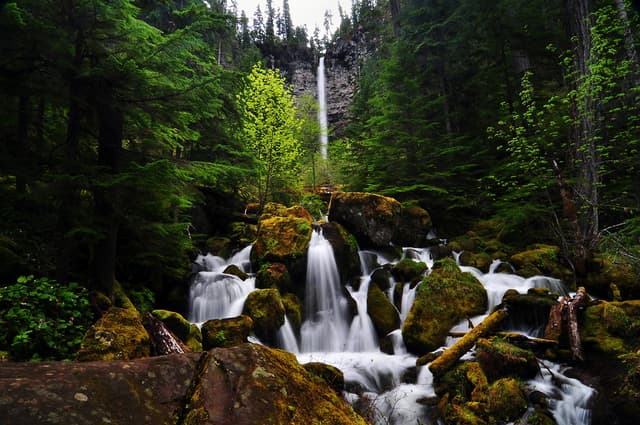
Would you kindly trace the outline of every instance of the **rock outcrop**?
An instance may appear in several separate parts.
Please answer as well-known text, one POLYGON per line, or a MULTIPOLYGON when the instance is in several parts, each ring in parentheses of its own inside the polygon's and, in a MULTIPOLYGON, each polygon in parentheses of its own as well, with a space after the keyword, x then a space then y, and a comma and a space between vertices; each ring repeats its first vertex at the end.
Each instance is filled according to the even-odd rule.
POLYGON ((0 369, 0 422, 4 425, 29 425, 46 423, 71 425, 118 424, 240 425, 267 424, 367 424, 334 390, 300 365, 293 354, 259 345, 246 343, 233 348, 220 348, 202 353, 178 354, 126 361, 14 363, 4 363, 0 369))

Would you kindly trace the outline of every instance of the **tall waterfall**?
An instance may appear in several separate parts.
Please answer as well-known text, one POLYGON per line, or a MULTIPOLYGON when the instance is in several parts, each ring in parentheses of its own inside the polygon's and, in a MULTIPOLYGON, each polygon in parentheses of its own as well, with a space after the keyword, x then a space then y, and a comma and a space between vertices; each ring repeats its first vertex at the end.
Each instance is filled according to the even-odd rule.
POLYGON ((320 129, 320 138, 321 154, 323 159, 327 159, 328 135, 327 104, 326 103, 326 82, 324 57, 320 57, 317 72, 317 84, 319 108, 318 113, 318 118, 320 129))

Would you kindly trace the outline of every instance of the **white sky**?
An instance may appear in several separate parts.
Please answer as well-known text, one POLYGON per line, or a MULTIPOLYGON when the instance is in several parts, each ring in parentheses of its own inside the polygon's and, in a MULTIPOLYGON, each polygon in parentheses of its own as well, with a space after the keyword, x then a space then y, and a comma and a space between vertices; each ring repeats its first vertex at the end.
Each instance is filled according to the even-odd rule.
MULTIPOLYGON (((320 34, 324 35, 324 15, 326 10, 330 10, 332 14, 332 22, 334 30, 339 25, 340 21, 338 5, 340 4, 345 14, 350 15, 351 11, 351 0, 288 0, 292 20, 294 26, 306 26, 308 36, 312 36, 316 25, 320 30, 320 34)), ((258 5, 266 21, 266 0, 235 0, 237 5, 238 15, 240 15, 240 11, 244 10, 251 26, 253 22, 253 17, 258 5)), ((272 6, 277 14, 278 9, 282 10, 283 0, 272 0, 272 6)), ((231 6, 232 0, 227 0, 227 6, 231 6)))

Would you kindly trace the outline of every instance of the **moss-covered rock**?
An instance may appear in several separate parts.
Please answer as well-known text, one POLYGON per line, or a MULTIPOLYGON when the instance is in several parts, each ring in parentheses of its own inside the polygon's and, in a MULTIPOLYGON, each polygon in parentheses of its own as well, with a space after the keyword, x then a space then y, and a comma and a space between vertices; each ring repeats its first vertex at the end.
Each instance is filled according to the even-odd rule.
POLYGON ((325 383, 339 394, 341 394, 344 389, 345 383, 343 371, 333 366, 324 363, 316 362, 311 362, 309 363, 303 364, 304 369, 308 371, 309 373, 322 379, 325 383))
POLYGON ((255 270, 259 270, 263 263, 281 263, 285 265, 294 281, 304 281, 306 270, 306 255, 312 232, 312 217, 301 207, 287 208, 277 204, 267 204, 265 211, 261 216, 258 225, 258 235, 251 251, 251 258, 255 270))
POLYGON ((475 253, 468 251, 463 251, 460 255, 459 260, 461 265, 474 267, 484 272, 488 272, 490 267, 493 260, 489 254, 485 252, 475 253))
POLYGON ((217 236, 207 238, 206 245, 206 251, 211 254, 219 257, 226 258, 230 256, 232 249, 231 242, 229 238, 217 236))
POLYGON ((329 213, 329 220, 343 225, 350 233, 354 234, 358 241, 365 247, 371 247, 384 248, 390 245, 401 218, 401 204, 396 200, 392 198, 370 193, 356 192, 334 192, 331 199, 329 213))
POLYGON ((368 289, 367 304, 367 311, 373 323, 379 338, 383 338, 390 332, 396 329, 400 326, 400 319, 398 311, 388 298, 377 285, 371 284, 368 289))
POLYGON ((173 332, 175 336, 179 338, 184 343, 193 351, 202 351, 202 335, 200 329, 195 325, 186 320, 183 316, 176 312, 165 310, 153 310, 152 313, 156 318, 163 322, 166 327, 173 332))
POLYGON ((404 258, 394 264, 391 270, 391 274, 397 281, 404 282, 410 282, 414 283, 420 280, 427 269, 426 263, 408 258, 404 258))
POLYGON ((211 351, 199 377, 200 384, 194 390, 188 404, 192 410, 203 409, 203 416, 208 418, 205 422, 197 421, 192 424, 249 425, 307 424, 312 425, 332 424, 337 425, 366 425, 365 421, 333 390, 322 379, 318 379, 298 363, 294 355, 285 351, 272 349, 258 344, 244 344, 230 349, 216 349, 211 351))
POLYGON ((539 371, 537 360, 533 352, 518 347, 502 339, 497 338, 487 339, 480 338, 476 344, 476 358, 490 381, 494 381, 499 378, 506 377, 513 377, 525 380, 535 377, 539 371))
POLYGON ((229 225, 230 230, 229 235, 230 240, 232 241, 232 245, 238 248, 244 247, 254 242, 257 236, 257 226, 254 224, 243 222, 234 222, 229 225))
POLYGON ((503 421, 507 422, 515 420, 523 414, 527 409, 528 405, 522 383, 513 378, 502 378, 490 385, 487 394, 487 412, 493 423, 496 421, 503 421))
POLYGON ((150 356, 150 340, 139 313, 135 308, 128 308, 112 307, 85 333, 78 356, 79 361, 106 360, 126 360, 150 356))
POLYGON ((304 307, 301 301, 295 294, 291 293, 287 293, 282 296, 282 302, 284 306, 287 317, 295 332, 299 332, 302 324, 302 320, 304 312, 304 307))
POLYGON ((280 327, 284 324, 285 308, 279 293, 277 289, 273 288, 267 289, 259 289, 252 292, 246 298, 243 309, 243 313, 252 319, 254 331, 256 335, 261 341, 269 343, 274 342, 276 333, 280 327))
POLYGON ((640 344, 640 300, 613 302, 601 302, 586 308, 579 326, 582 342, 585 349, 594 350, 607 354, 616 356, 627 353, 631 350, 635 350, 640 344))
POLYGON ((582 282, 589 292, 601 298, 607 298, 609 295, 609 289, 611 284, 615 284, 618 289, 622 299, 640 299, 640 269, 626 259, 608 254, 597 254, 588 264, 588 272, 585 280, 582 282))
POLYGON ((292 288, 292 283, 290 275, 285 265, 281 263, 264 263, 260 268, 256 274, 256 287, 261 289, 272 288, 276 288, 283 292, 289 292, 292 288))
POLYGON ((466 317, 485 313, 487 306, 487 294, 481 283, 471 273, 462 273, 453 259, 445 259, 436 263, 431 274, 422 280, 416 292, 416 299, 406 319, 402 329, 403 338, 408 350, 418 355, 422 355, 443 345, 445 341, 450 328, 466 317))
POLYGON ((237 277, 243 281, 247 279, 249 275, 240 269, 237 265, 233 264, 231 264, 224 269, 223 273, 236 276, 237 277))
POLYGON ((218 347, 232 347, 246 342, 253 329, 253 320, 248 316, 242 315, 234 318, 220 319, 209 320, 202 324, 201 329, 203 350, 209 350, 218 347))
POLYGON ((552 276, 560 279, 566 282, 573 282, 573 274, 562 262, 560 258, 560 247, 552 245, 537 244, 524 251, 512 255, 509 262, 515 267, 518 274, 527 277, 538 275, 552 276))
POLYGON ((400 246, 423 247, 427 242, 427 236, 432 228, 432 222, 429 213, 424 209, 418 206, 402 207, 400 221, 397 226, 393 238, 393 243, 400 246))

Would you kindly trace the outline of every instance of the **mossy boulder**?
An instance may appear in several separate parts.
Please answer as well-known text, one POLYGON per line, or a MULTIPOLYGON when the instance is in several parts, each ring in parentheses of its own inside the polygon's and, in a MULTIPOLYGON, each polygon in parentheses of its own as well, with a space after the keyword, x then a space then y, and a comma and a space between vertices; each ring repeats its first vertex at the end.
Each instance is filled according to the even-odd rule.
POLYGON ((242 313, 252 318, 254 331, 257 337, 262 341, 268 343, 272 343, 275 339, 276 332, 284 324, 285 310, 280 294, 277 289, 273 288, 267 289, 259 289, 249 293, 245 301, 242 313))
POLYGON ((258 231, 257 238, 251 250, 251 259, 255 270, 259 270, 261 265, 265 263, 281 263, 286 266, 294 281, 304 281, 306 270, 306 255, 312 232, 312 217, 301 207, 287 208, 277 204, 267 204, 263 213, 260 217, 258 224, 258 231))
POLYGON ((487 308, 487 294, 481 283, 471 274, 462 272, 453 259, 444 259, 435 264, 432 273, 423 279, 416 291, 416 299, 409 312, 402 329, 403 338, 408 350, 417 355, 423 355, 444 345, 449 329, 463 319, 467 317, 484 313, 487 308))
POLYGON ((253 329, 253 320, 248 316, 242 315, 237 317, 224 319, 215 319, 207 321, 201 325, 202 340, 203 350, 209 350, 218 347, 232 347, 246 342, 253 329))
POLYGON ((340 223, 351 233, 355 236, 359 243, 364 247, 386 248, 390 245, 396 232, 396 228, 400 222, 402 208, 400 203, 392 198, 370 193, 356 192, 333 192, 329 210, 329 221, 340 223))
POLYGON ((489 271, 491 265, 493 260, 489 254, 485 252, 475 253, 468 251, 463 251, 460 255, 459 260, 461 265, 474 267, 486 273, 489 271))
POLYGON ((151 348, 149 336, 143 325, 139 312, 133 308, 111 307, 97 322, 88 329, 83 338, 77 360, 83 361, 104 360, 126 360, 144 357, 149 357, 151 348))
POLYGON ((579 329, 584 348, 615 356, 627 353, 631 350, 635 350, 640 344, 640 300, 618 302, 603 302, 587 307, 582 315, 579 329))
POLYGON ((300 328, 302 324, 302 320, 304 312, 304 308, 303 304, 300 300, 295 294, 291 293, 287 293, 282 296, 282 302, 284 306, 287 317, 291 325, 296 332, 299 332, 300 328))
POLYGON ((522 294, 514 289, 507 290, 503 296, 500 307, 506 307, 509 311, 508 317, 503 321, 501 325, 503 329, 519 329, 524 325, 544 328, 548 320, 551 308, 558 303, 557 299, 559 294, 550 293, 548 288, 530 288, 526 294, 522 294))
POLYGON ((422 247, 427 243, 427 237, 432 228, 432 222, 429 213, 424 209, 418 206, 410 206, 401 208, 401 217, 393 237, 393 242, 397 245, 401 246, 422 247))
POLYGON ((345 386, 344 374, 341 370, 333 366, 319 362, 310 362, 303 365, 304 369, 314 376, 315 376, 323 380, 327 385, 333 389, 339 394, 341 394, 345 386))
POLYGON ((515 254, 510 257, 510 263, 515 267, 518 274, 527 277, 538 275, 542 275, 551 276, 562 280, 566 282, 573 282, 573 274, 562 262, 560 258, 560 247, 552 245, 537 244, 530 247, 526 250, 515 254))
POLYGON ((247 279, 249 275, 240 269, 237 265, 233 264, 232 264, 228 266, 223 270, 223 273, 233 275, 237 277, 243 281, 247 279))
POLYGON ((482 367, 490 382, 503 377, 512 377, 525 380, 535 377, 539 371, 538 363, 535 354, 531 351, 520 348, 502 339, 497 338, 487 339, 480 338, 476 344, 476 358, 478 362, 482 367))
POLYGON ((400 319, 398 311, 381 289, 377 285, 371 284, 368 289, 367 304, 367 311, 373 323, 375 329, 379 338, 383 338, 390 332, 396 329, 400 326, 400 319))
POLYGON ((229 238, 232 242, 232 245, 238 248, 245 247, 250 244, 254 242, 257 236, 257 228, 256 224, 254 224, 243 222, 234 222, 229 225, 230 230, 229 233, 229 238))
POLYGON ((391 267, 388 265, 375 269, 370 276, 371 284, 374 284, 384 291, 388 290, 391 286, 393 277, 391 273, 391 267))
POLYGON ((527 409, 528 405, 522 383, 514 378, 501 378, 489 386, 487 393, 487 413, 490 418, 492 423, 499 421, 509 422, 514 420, 521 416, 527 409))
POLYGON ((420 280, 425 272, 427 271, 427 267, 426 263, 408 258, 403 258, 391 267, 391 274, 397 281, 404 282, 410 282, 414 283, 420 280))
POLYGON ((640 270, 637 265, 635 266, 624 258, 605 254, 597 254, 588 264, 588 273, 583 283, 590 293, 602 298, 609 298, 610 284, 615 284, 619 291, 622 299, 640 299, 640 270))
POLYGON ((207 238, 206 245, 206 252, 219 257, 226 258, 230 256, 232 249, 231 242, 229 238, 217 236, 207 238))
POLYGON ((216 424, 221 425, 255 425, 302 424, 317 425, 326 424, 343 425, 366 425, 366 421, 354 412, 350 405, 323 381, 310 373, 298 363, 296 357, 290 353, 256 344, 243 344, 230 349, 213 349, 204 365, 192 397, 188 402, 190 409, 194 411, 192 425, 216 424))
POLYGON ((272 288, 277 288, 282 292, 286 292, 292 290, 292 283, 290 275, 286 266, 281 263, 264 263, 260 268, 256 274, 256 287, 261 289, 272 288))
POLYGON ((173 332, 175 336, 179 338, 184 343, 193 351, 202 351, 202 335, 200 329, 195 325, 186 320, 183 316, 176 312, 165 310, 153 310, 152 313, 156 318, 163 322, 166 327, 173 332))

